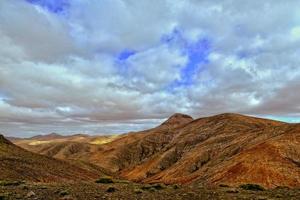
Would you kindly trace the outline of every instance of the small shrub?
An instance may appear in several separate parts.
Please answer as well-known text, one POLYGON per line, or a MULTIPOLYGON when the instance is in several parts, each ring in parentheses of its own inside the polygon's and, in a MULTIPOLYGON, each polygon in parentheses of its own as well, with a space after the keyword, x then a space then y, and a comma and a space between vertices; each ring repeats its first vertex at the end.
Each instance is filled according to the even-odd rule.
POLYGON ((114 183, 129 184, 131 183, 131 182, 127 180, 123 180, 121 179, 119 180, 114 180, 114 183))
POLYGON ((152 187, 147 190, 150 192, 156 192, 156 189, 152 187))
POLYGON ((240 185, 240 189, 241 188, 245 190, 260 191, 264 191, 265 189, 261 186, 257 184, 244 184, 240 185))
POLYGON ((226 193, 238 193, 240 192, 236 189, 230 189, 226 190, 226 193))
POLYGON ((274 189, 279 190, 290 190, 291 188, 287 186, 278 186, 274 189))
POLYGON ((101 178, 97 180, 96 179, 96 183, 108 184, 113 183, 115 182, 111 179, 113 178, 107 177, 103 177, 101 178))
POLYGON ((40 185, 39 189, 45 190, 49 188, 46 186, 41 186, 40 185))
POLYGON ((160 190, 165 189, 165 185, 163 184, 155 184, 151 186, 153 187, 151 188, 157 189, 155 190, 160 190))
POLYGON ((116 190, 117 189, 113 187, 109 187, 106 191, 106 192, 111 193, 115 192, 116 190))
POLYGON ((225 188, 230 187, 228 185, 224 184, 219 184, 219 187, 227 187, 225 188))
POLYGON ((195 196, 197 194, 194 192, 187 192, 187 195, 190 196, 195 196))
POLYGON ((23 190, 28 190, 30 188, 26 185, 25 185, 23 186, 22 187, 23 190))
POLYGON ((3 180, 1 181, 0 182, 0 186, 18 186, 24 183, 23 181, 7 181, 3 180))
POLYGON ((135 190, 134 188, 134 193, 139 194, 143 193, 143 190, 142 190, 138 188, 136 188, 135 190))
POLYGON ((149 185, 144 185, 140 188, 143 190, 148 190, 153 186, 149 185))
POLYGON ((171 188, 175 189, 179 189, 180 187, 180 186, 176 184, 171 186, 173 187, 171 188))
POLYGON ((0 200, 6 200, 8 198, 4 195, 0 194, 0 200))
POLYGON ((64 190, 65 191, 60 191, 59 195, 63 197, 64 196, 70 195, 69 194, 69 192, 64 190))
POLYGON ((155 184, 151 185, 145 185, 140 188, 143 190, 147 190, 151 192, 155 192, 156 190, 160 190, 165 189, 166 186, 163 184, 155 184))

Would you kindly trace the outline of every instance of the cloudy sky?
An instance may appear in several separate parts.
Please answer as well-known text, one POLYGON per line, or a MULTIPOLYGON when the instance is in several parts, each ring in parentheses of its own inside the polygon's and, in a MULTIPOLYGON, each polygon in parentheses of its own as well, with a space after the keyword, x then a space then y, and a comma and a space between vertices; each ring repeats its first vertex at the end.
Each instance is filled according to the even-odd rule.
POLYGON ((292 122, 300 122, 300 0, 250 0, 162 0, 158 1, 148 0, 139 1, 135 0, 0 0, 0 131, 7 135, 24 136, 54 132, 66 134, 83 132, 92 134, 103 133, 121 133, 153 127, 175 112, 190 114, 194 117, 206 116, 226 112, 234 112, 272 118, 292 122))

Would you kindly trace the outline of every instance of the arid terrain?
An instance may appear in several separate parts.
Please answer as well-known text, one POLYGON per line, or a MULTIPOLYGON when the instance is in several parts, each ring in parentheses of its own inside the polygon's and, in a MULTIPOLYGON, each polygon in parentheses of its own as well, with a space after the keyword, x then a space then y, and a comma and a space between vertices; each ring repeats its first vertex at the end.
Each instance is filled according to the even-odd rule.
POLYGON ((1 136, 0 158, 1 162, 0 167, 1 171, 0 179, 4 181, 26 181, 16 185, 2 184, 0 193, 7 194, 25 196, 32 190, 35 194, 31 197, 43 197, 42 199, 60 198, 81 199, 298 199, 300 195, 300 125, 286 123, 236 114, 227 113, 209 117, 195 119, 185 114, 175 114, 159 126, 149 130, 115 136, 91 136, 79 134, 71 136, 64 136, 53 134, 24 139, 10 138, 13 144, 1 136), (99 178, 108 176, 114 181, 107 183, 95 183, 99 178), (60 190, 68 190, 65 195, 60 195, 60 190))
POLYGON ((110 0, 0 0, 0 200, 144 200, 300 200, 300 0, 110 0))
POLYGON ((54 183, 50 184, 40 183, 22 183, 18 185, 10 185, 6 186, 0 185, 0 199, 14 200, 17 199, 26 199, 61 200, 94 200, 98 199, 117 200, 121 200, 125 199, 132 200, 138 200, 142 199, 149 200, 234 200, 272 200, 298 200, 300 195, 300 190, 291 188, 279 188, 261 191, 253 190, 246 190, 241 188, 221 187, 208 188, 195 184, 178 186, 174 185, 163 186, 157 185, 148 185, 122 181, 114 183, 104 184, 99 183, 83 182, 77 181, 79 182, 67 183, 54 183))
POLYGON ((54 182, 77 181, 75 180, 84 181, 90 181, 94 180, 98 177, 103 173, 100 167, 90 165, 89 163, 85 164, 79 161, 72 163, 33 153, 23 149, 15 145, 0 135, 0 172, 0 180, 11 181, 20 181, 43 182, 54 182))

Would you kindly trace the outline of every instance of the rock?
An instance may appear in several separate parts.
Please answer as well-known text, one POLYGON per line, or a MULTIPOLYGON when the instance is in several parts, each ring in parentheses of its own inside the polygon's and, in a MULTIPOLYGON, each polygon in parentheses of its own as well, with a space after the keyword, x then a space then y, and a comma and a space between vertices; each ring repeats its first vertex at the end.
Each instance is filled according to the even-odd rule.
POLYGON ((226 190, 226 193, 238 193, 240 192, 236 189, 230 189, 226 190))
POLYGON ((28 192, 26 196, 27 198, 31 198, 37 195, 32 191, 31 191, 29 192, 28 192))
POLYGON ((268 197, 260 196, 256 198, 259 200, 268 200, 268 197))
POLYGON ((77 200, 71 196, 67 195, 69 196, 65 196, 61 198, 59 199, 61 200, 77 200))

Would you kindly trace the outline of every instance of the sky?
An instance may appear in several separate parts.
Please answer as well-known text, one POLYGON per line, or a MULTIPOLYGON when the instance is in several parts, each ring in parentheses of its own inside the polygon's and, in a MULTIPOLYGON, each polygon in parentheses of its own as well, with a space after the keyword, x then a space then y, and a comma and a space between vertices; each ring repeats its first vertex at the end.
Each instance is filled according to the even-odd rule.
POLYGON ((33 135, 54 132, 65 134, 79 133, 98 134, 113 134, 146 129, 157 125, 174 113, 186 113, 195 118, 229 112, 245 114, 291 122, 300 122, 300 0, 253 0, 249 1, 239 0, 162 0, 158 1, 148 0, 139 1, 133 0, 0 0, 0 131, 6 135, 28 137, 33 135))

